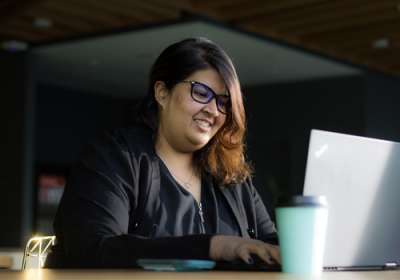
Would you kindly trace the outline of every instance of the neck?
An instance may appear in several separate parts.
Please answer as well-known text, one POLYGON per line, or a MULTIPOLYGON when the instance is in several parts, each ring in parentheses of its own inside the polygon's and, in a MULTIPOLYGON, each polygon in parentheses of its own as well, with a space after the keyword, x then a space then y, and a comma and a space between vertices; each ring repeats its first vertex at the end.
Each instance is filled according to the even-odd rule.
POLYGON ((162 160, 167 167, 172 176, 174 177, 177 182, 193 195, 194 199, 199 203, 201 199, 201 179, 195 168, 193 164, 193 153, 184 152, 180 151, 167 141, 167 139, 159 132, 155 144, 155 149, 157 154, 162 160))
POLYGON ((158 156, 162 159, 169 169, 172 169, 177 175, 182 174, 188 173, 186 172, 193 170, 193 153, 187 153, 179 151, 171 146, 162 134, 158 133, 155 145, 155 149, 158 156))

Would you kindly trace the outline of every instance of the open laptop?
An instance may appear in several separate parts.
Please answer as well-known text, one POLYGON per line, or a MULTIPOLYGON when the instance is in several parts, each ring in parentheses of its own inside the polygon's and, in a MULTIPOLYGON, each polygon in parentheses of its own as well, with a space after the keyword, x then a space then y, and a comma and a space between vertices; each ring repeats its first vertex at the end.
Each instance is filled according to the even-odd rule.
POLYGON ((395 269, 399 267, 400 261, 400 143, 376 139, 318 130, 312 130, 309 147, 304 188, 304 195, 325 195, 328 201, 329 213, 326 244, 324 259, 324 266, 326 270, 364 270, 395 269))

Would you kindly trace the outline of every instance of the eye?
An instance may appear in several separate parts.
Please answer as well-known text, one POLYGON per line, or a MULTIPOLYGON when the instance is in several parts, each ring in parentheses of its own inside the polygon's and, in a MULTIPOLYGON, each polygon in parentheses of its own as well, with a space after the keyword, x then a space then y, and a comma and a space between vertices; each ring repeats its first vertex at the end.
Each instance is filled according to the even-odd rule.
POLYGON ((195 84, 193 87, 193 93, 195 96, 195 97, 200 99, 206 101, 212 96, 212 94, 207 88, 199 84, 195 84))
POLYGON ((229 96, 225 96, 225 95, 223 96, 219 95, 218 98, 218 104, 225 107, 229 102, 229 96))
POLYGON ((226 95, 219 95, 217 98, 217 106, 221 112, 226 114, 230 109, 230 97, 226 95))

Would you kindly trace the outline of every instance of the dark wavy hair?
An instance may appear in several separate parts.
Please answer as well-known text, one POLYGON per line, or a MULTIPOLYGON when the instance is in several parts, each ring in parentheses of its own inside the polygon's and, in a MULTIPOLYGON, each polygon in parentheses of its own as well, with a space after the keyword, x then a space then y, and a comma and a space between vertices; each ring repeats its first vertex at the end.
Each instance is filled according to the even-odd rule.
POLYGON ((178 81, 184 80, 193 73, 197 71, 211 68, 217 71, 223 80, 228 91, 231 97, 231 109, 227 116, 224 124, 207 145, 194 153, 194 162, 195 166, 199 171, 210 173, 218 182, 227 185, 242 182, 251 175, 251 167, 246 161, 244 139, 246 127, 246 121, 242 94, 239 81, 233 63, 225 51, 213 42, 205 38, 190 38, 173 44, 168 47, 159 55, 151 69, 147 95, 140 106, 139 113, 139 121, 147 126, 156 134, 158 129, 159 119, 158 106, 154 94, 154 84, 158 81, 163 81, 168 89, 172 89, 178 81))

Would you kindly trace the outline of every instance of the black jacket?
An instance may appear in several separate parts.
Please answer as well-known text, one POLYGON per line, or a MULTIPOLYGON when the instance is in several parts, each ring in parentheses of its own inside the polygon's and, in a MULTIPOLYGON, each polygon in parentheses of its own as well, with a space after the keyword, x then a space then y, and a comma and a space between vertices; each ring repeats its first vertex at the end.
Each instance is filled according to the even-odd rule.
POLYGON ((118 129, 106 134, 85 150, 81 159, 69 178, 54 221, 54 228, 57 239, 57 243, 47 258, 46 267, 134 267, 137 258, 180 258, 209 259, 210 238, 215 234, 230 234, 224 230, 222 213, 229 213, 225 216, 229 228, 243 237, 251 237, 276 244, 276 230, 259 195, 250 180, 233 186, 218 186, 209 175, 202 176, 202 191, 202 198, 207 206, 207 231, 201 231, 199 224, 198 205, 180 188, 174 184, 160 158, 156 155, 151 130, 138 126, 124 129, 118 129))

